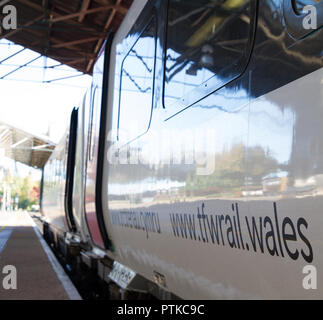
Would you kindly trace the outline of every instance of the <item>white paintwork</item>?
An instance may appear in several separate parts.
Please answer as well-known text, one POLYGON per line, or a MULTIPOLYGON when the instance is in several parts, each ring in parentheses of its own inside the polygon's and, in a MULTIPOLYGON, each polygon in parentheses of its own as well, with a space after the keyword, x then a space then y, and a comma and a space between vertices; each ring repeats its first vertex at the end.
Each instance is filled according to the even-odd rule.
MULTIPOLYGON (((319 270, 323 263, 323 253, 321 249, 322 207, 323 203, 321 177, 309 172, 307 180, 300 182, 290 166, 289 177, 296 182, 288 187, 284 186, 286 173, 275 172, 263 181, 267 188, 276 183, 267 179, 278 180, 279 190, 273 195, 262 190, 245 191, 235 195, 234 189, 211 196, 178 195, 169 184, 165 198, 153 196, 145 197, 144 193, 150 190, 151 183, 162 194, 166 181, 172 181, 170 173, 171 166, 155 166, 146 159, 150 167, 150 185, 143 175, 140 179, 140 166, 135 170, 125 165, 106 165, 104 169, 104 202, 105 222, 108 233, 115 247, 115 251, 107 254, 152 281, 155 271, 165 276, 167 289, 185 299, 247 299, 251 298, 306 299, 322 298, 323 287, 313 290, 305 290, 301 284, 305 276, 302 272, 304 265, 312 264, 318 268, 318 283, 322 283, 323 277, 319 270), (242 233, 245 241, 249 244, 250 250, 233 248, 199 241, 174 237, 169 216, 172 213, 197 215, 197 208, 202 211, 202 202, 208 215, 229 215, 233 217, 232 204, 238 202, 242 233), (259 216, 263 219, 268 216, 274 224, 274 202, 276 202, 280 229, 284 217, 290 218, 295 226, 299 218, 304 218, 308 224, 307 228, 301 224, 302 234, 309 240, 314 254, 314 260, 309 263, 301 256, 301 249, 308 255, 308 247, 297 232, 297 241, 288 247, 293 251, 298 250, 299 256, 295 262, 284 250, 284 257, 269 254, 265 244, 265 253, 252 251, 245 217, 250 223, 253 216, 259 224, 259 216), (133 228, 112 224, 112 215, 121 211, 144 212, 153 212, 159 215, 161 233, 147 232, 133 228), (119 195, 126 193, 127 197, 123 200, 111 200, 112 191, 119 195), (298 185, 315 186, 304 191, 299 195, 298 185), (121 174, 124 180, 118 185, 112 181, 118 181, 121 174)), ((269 148, 275 161, 281 165, 290 161, 293 144, 298 143, 302 147, 302 141, 296 141, 293 134, 300 101, 304 102, 304 92, 311 92, 311 96, 305 99, 313 111, 322 108, 323 94, 322 82, 323 76, 323 68, 315 72, 286 85, 270 93, 256 99, 242 98, 238 101, 229 89, 223 88, 201 103, 182 112, 166 122, 161 121, 166 118, 165 111, 158 107, 154 112, 150 131, 132 145, 136 148, 157 145, 162 140, 161 133, 163 129, 178 134, 182 131, 200 128, 209 128, 215 131, 215 152, 224 155, 226 150, 232 150, 238 145, 250 148, 260 146, 264 149, 269 148), (200 104, 211 105, 222 101, 221 96, 226 96, 232 108, 226 113, 216 109, 201 109, 200 104)), ((116 48, 122 46, 122 40, 129 31, 135 16, 141 8, 142 1, 135 1, 133 8, 117 33, 112 49, 111 70, 117 71, 119 67, 115 62, 116 48)), ((112 136, 114 139, 117 114, 115 101, 116 97, 113 85, 114 73, 110 72, 108 128, 112 128, 112 136)), ((242 173, 245 179, 253 174, 252 167, 242 173)), ((215 156, 211 148, 206 151, 209 156, 215 156)), ((177 134, 172 134, 172 143, 176 143, 177 134)), ((291 163, 291 166, 301 167, 301 163, 291 163)), ((248 187, 248 183, 243 183, 240 188, 248 187)), ((246 81, 253 76, 251 74, 246 76, 246 81)), ((263 232, 267 234, 268 230, 263 226, 263 232)), ((106 154, 111 144, 106 145, 106 154)), ((317 121, 323 121, 322 115, 317 121)), ((196 147, 192 141, 192 149, 196 147)))
MULTIPOLYGON (((116 35, 112 44, 109 81, 107 126, 109 133, 105 149, 105 163, 103 175, 103 208, 106 229, 115 249, 106 253, 112 258, 153 282, 156 272, 164 276, 167 290, 185 299, 300 299, 311 299, 322 298, 323 293, 321 269, 323 265, 322 236, 323 177, 315 171, 322 158, 321 145, 322 130, 323 68, 318 70, 256 99, 238 85, 232 88, 223 88, 189 108, 170 118, 180 109, 162 110, 161 103, 162 62, 156 65, 156 89, 151 127, 147 133, 129 145, 134 148, 147 151, 146 166, 133 166, 108 163, 107 152, 115 144, 118 109, 117 79, 122 59, 136 39, 124 40, 147 2, 139 0, 134 2, 116 35), (179 146, 181 134, 188 139, 187 151, 197 150, 205 152, 205 160, 213 159, 215 163, 210 165, 209 177, 216 171, 238 172, 240 178, 230 177, 217 181, 216 189, 206 192, 195 178, 195 173, 204 165, 189 166, 160 163, 156 164, 149 156, 154 153, 161 160, 160 150, 172 152, 172 146, 179 146), (231 221, 238 221, 235 204, 238 204, 241 226, 233 226, 241 231, 239 247, 231 248, 228 243, 228 225, 222 221, 225 245, 211 243, 211 236, 208 232, 208 242, 203 242, 203 236, 199 228, 198 214, 205 213, 210 217, 230 216, 231 221), (289 218, 295 228, 296 241, 286 240, 287 246, 278 236, 277 227, 273 225, 273 235, 270 240, 275 239, 277 254, 270 255, 265 237, 269 235, 268 224, 262 227, 263 233, 264 253, 252 249, 250 233, 246 221, 251 225, 253 217, 258 225, 267 217, 275 225, 275 209, 282 238, 282 219, 289 218), (195 219, 196 238, 175 237, 170 220, 170 214, 189 215, 195 219), (305 290, 301 284, 305 275, 302 271, 307 264, 316 265, 318 272, 318 290, 305 290), (136 212, 141 229, 116 224, 116 217, 121 212, 136 212), (142 216, 149 217, 148 212, 159 216, 159 223, 153 232, 144 230, 142 216), (201 141, 192 139, 195 130, 204 130, 211 135, 205 137, 205 149, 201 150, 201 141), (263 161, 258 162, 251 158, 259 152, 265 154, 263 161), (298 253, 297 260, 292 260, 285 248, 298 253), (305 257, 310 256, 308 240, 314 255, 313 261, 306 261, 305 257), (305 220, 307 225, 301 223, 299 231, 297 223, 305 220), (180 172, 186 174, 180 177, 175 175, 180 172), (257 170, 265 173, 257 175, 257 170), (241 238, 245 241, 243 249, 241 238), (165 140, 165 132, 169 134, 165 140)), ((75 216, 84 240, 89 236, 84 219, 84 163, 86 139, 80 138, 77 153, 79 160, 76 171, 81 177, 75 185, 75 194, 79 199, 74 201, 75 216)), ((240 80, 252 85, 253 73, 249 72, 240 80)), ((231 236, 235 234, 236 247, 239 239, 239 232, 232 231, 231 236)), ((81 124, 80 131, 85 134, 86 125, 81 124)), ((292 233, 289 224, 286 233, 292 233)), ((119 150, 127 150, 126 145, 119 150)), ((204 230, 211 230, 204 226, 204 230)))

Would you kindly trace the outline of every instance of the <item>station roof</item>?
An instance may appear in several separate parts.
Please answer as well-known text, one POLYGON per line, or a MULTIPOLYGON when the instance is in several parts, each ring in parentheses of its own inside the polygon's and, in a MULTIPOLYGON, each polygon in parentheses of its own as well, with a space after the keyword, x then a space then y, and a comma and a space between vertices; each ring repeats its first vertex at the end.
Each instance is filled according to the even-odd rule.
POLYGON ((3 30, 0 34, 0 39, 5 38, 26 48, 30 49, 53 59, 87 74, 91 74, 95 60, 106 37, 109 32, 117 30, 133 1, 134 0, 75 0, 71 1, 63 0, 9 0, 5 3, 16 6, 17 12, 17 29, 13 30, 3 30))
POLYGON ((42 168, 50 156, 56 145, 46 137, 37 136, 26 132, 25 131, 7 124, 0 122, 0 148, 4 149, 4 155, 9 158, 35 168, 42 168))

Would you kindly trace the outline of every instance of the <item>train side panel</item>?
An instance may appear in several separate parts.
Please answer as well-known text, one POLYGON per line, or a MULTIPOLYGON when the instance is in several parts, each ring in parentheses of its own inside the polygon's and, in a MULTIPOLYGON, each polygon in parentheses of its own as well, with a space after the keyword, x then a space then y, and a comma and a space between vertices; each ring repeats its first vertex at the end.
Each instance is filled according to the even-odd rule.
POLYGON ((195 20, 188 2, 170 1, 168 16, 168 41, 165 48, 163 23, 166 9, 159 1, 147 5, 130 33, 127 19, 118 32, 113 49, 117 60, 111 62, 116 74, 110 89, 109 119, 112 140, 107 146, 104 173, 105 188, 104 193, 105 225, 116 250, 108 255, 182 298, 194 299, 285 298, 320 298, 323 290, 305 290, 303 286, 303 268, 308 265, 320 266, 323 262, 320 232, 322 221, 321 209, 323 202, 321 195, 322 154, 321 141, 323 64, 321 55, 323 31, 319 30, 303 39, 295 39, 286 28, 283 6, 285 2, 261 1, 256 19, 254 11, 257 1, 224 2, 236 15, 220 19, 207 12, 195 20), (183 12, 194 20, 181 25, 183 12), (132 98, 136 94, 142 105, 134 104, 132 98), (252 30, 253 20, 257 22, 256 29, 252 30), (174 31, 172 27, 177 23, 181 26, 174 31), (166 58, 166 71, 161 65, 166 58), (175 32, 183 32, 179 38, 175 32), (225 22, 227 29, 220 28, 225 22))
POLYGON ((83 243, 86 244, 91 245, 91 240, 87 223, 85 215, 85 194, 86 172, 86 164, 88 136, 88 118, 87 114, 89 109, 91 98, 91 92, 89 89, 84 96, 80 104, 78 114, 78 130, 76 142, 75 155, 75 169, 73 185, 73 214, 78 234, 80 235, 83 243))
POLYGON ((42 213, 46 222, 62 233, 68 231, 68 224, 65 216, 64 205, 66 174, 67 149, 68 137, 68 132, 66 132, 56 147, 44 168, 43 175, 42 213))
MULTIPOLYGON (((76 246, 74 264, 85 263, 91 271, 90 280, 95 273, 108 282, 110 293, 115 289, 111 283, 117 262, 133 270, 140 278, 140 292, 151 290, 153 284, 184 299, 244 299, 248 298, 305 299, 322 298, 322 289, 306 290, 303 281, 306 270, 318 270, 323 264, 321 245, 323 170, 322 122, 323 80, 323 29, 312 31, 303 29, 300 6, 292 7, 293 0, 226 0, 221 2, 172 0, 135 1, 113 40, 108 74, 103 62, 104 48, 95 65, 92 84, 79 107, 71 207, 76 230, 71 230, 65 212, 68 133, 64 135, 44 169, 42 209, 48 225, 62 236, 69 235, 65 245, 76 246), (101 127, 105 119, 107 128, 103 145, 101 127), (104 157, 103 172, 100 168, 102 152, 104 157), (103 86, 108 78, 107 97, 103 86)), ((317 1, 320 26, 323 1, 317 1)), ((317 272, 317 283, 323 282, 322 274, 317 272)))
POLYGON ((101 118, 101 112, 103 84, 103 79, 105 55, 105 47, 103 47, 97 60, 94 66, 92 83, 91 88, 91 100, 86 112, 86 117, 88 117, 88 143, 86 149, 85 168, 86 172, 85 197, 85 215, 87 222, 89 232, 94 245, 104 249, 104 243, 101 234, 97 217, 96 196, 96 192, 98 159, 99 141, 101 118))

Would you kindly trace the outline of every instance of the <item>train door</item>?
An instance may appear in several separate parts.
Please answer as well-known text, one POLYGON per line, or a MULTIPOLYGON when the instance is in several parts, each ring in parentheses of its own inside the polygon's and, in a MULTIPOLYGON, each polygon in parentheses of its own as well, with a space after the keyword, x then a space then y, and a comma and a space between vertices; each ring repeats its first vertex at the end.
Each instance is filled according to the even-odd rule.
POLYGON ((74 108, 71 114, 69 135, 68 138, 67 156, 66 175, 65 193, 64 202, 65 211, 66 219, 70 231, 76 231, 76 227, 73 215, 73 190, 74 180, 75 164, 76 142, 77 133, 78 113, 78 108, 74 108))
POLYGON ((88 131, 86 132, 88 137, 87 142, 85 166, 86 171, 85 184, 85 216, 91 239, 94 244, 102 249, 109 246, 109 240, 103 225, 101 197, 100 195, 102 175, 101 169, 105 126, 105 110, 106 100, 104 99, 106 82, 104 79, 105 69, 108 65, 109 45, 112 35, 110 35, 102 49, 98 59, 94 67, 92 84, 91 89, 91 94, 90 105, 86 111, 88 119, 88 131))
POLYGON ((108 206, 105 212, 106 225, 118 254, 116 260, 181 297, 206 299, 239 296, 238 287, 245 285, 236 277, 238 273, 235 267, 248 261, 231 238, 232 224, 241 209, 248 210, 247 202, 243 196, 245 159, 248 144, 249 76, 247 69, 253 46, 258 5, 258 1, 181 1, 171 0, 166 3, 167 19, 163 20, 162 10, 158 7, 156 19, 149 9, 149 2, 130 32, 121 39, 121 32, 115 36, 119 41, 116 45, 115 87, 111 125, 117 133, 117 141, 121 143, 119 155, 130 153, 128 157, 112 158, 114 153, 110 152, 113 163, 105 172, 108 186, 105 192, 108 206), (222 237, 216 238, 212 226, 225 218, 228 226, 222 237), (160 24, 166 29, 166 41, 161 41, 160 24), (154 50, 154 37, 157 33, 156 55, 152 55, 148 49, 154 50), (150 122, 147 114, 151 109, 152 115, 150 122), (130 126, 138 130, 127 131, 130 126))

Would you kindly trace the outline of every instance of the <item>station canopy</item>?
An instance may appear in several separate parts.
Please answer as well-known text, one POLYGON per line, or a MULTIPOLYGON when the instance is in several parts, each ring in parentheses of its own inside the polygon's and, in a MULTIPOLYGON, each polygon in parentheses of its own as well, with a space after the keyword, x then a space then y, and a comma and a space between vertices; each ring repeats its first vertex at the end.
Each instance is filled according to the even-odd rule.
MULTIPOLYGON (((50 75, 49 71, 55 68, 56 74, 64 65, 78 72, 59 79, 47 79, 43 76, 41 83, 51 83, 56 81, 86 74, 91 75, 95 61, 108 34, 117 30, 131 5, 134 0, 75 0, 71 1, 63 0, 0 0, 0 23, 5 16, 2 9, 7 5, 12 5, 16 8, 17 16, 17 29, 9 30, 0 27, 0 40, 1 48, 0 65, 1 69, 0 80, 16 80, 11 78, 28 67, 36 67, 40 57, 50 58, 42 68, 50 75), (15 58, 20 62, 19 66, 12 63, 15 58)), ((0 121, 0 150, 3 155, 14 160, 35 168, 42 168, 55 148, 55 144, 48 137, 32 134, 13 126, 0 121)))
POLYGON ((50 156, 56 145, 46 137, 31 134, 25 131, 7 124, 0 122, 0 148, 3 152, 6 157, 13 159, 24 164, 38 169, 42 168, 50 156))
POLYGON ((113 32, 117 30, 132 3, 132 0, 75 0, 71 1, 63 0, 1 0, 0 5, 9 4, 15 6, 17 13, 17 29, 13 30, 5 30, 3 27, 0 31, 0 40, 4 38, 29 49, 67 65, 83 73, 88 74, 92 73, 93 66, 104 40, 109 32, 113 32))

